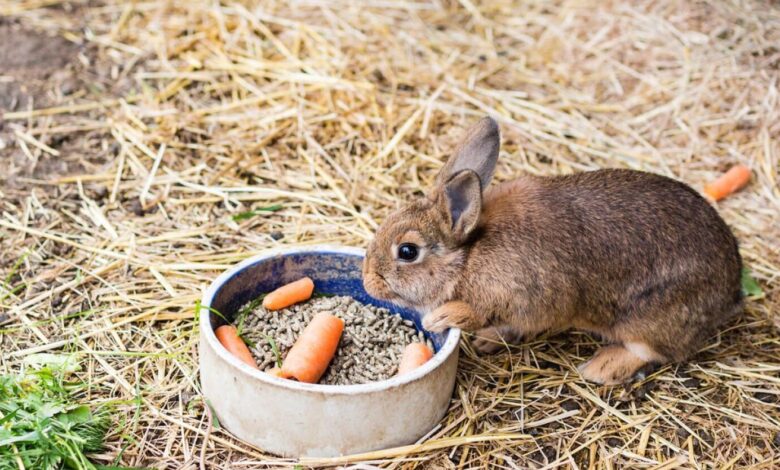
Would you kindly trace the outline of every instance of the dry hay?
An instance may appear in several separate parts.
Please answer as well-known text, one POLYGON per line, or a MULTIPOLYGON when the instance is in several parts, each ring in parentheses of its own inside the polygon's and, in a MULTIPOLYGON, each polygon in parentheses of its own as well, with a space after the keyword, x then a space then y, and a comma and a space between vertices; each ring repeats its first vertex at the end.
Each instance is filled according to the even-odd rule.
POLYGON ((755 171, 752 185, 717 206, 740 239, 742 254, 767 295, 748 303, 747 313, 689 363, 668 366, 626 389, 593 386, 579 379, 574 368, 595 349, 595 340, 579 332, 543 338, 494 357, 476 357, 466 343, 451 409, 439 428, 421 445, 344 459, 389 468, 571 467, 576 468, 773 468, 780 457, 780 355, 777 308, 780 302, 778 96, 780 13, 776 3, 749 1, 570 1, 566 2, 384 1, 372 5, 321 1, 267 2, 260 6, 229 2, 70 2, 27 0, 0 3, 3 25, 45 31, 79 44, 80 82, 64 91, 57 82, 33 106, 6 113, 0 124, 0 277, 11 275, 17 291, 0 293, 2 370, 13 370, 23 356, 36 351, 69 351, 81 354, 85 378, 92 383, 91 401, 124 400, 106 451, 95 460, 167 468, 198 468, 202 454, 207 468, 253 468, 285 464, 216 430, 207 436, 207 419, 198 398, 195 299, 219 271, 260 250, 282 244, 332 243, 364 245, 385 215, 408 197, 428 187, 459 130, 486 112, 499 118, 504 132, 499 179, 521 172, 555 174, 605 167, 642 168, 679 178, 698 188, 734 162, 747 162, 755 171), (230 215, 278 202, 283 210, 236 223, 230 215))

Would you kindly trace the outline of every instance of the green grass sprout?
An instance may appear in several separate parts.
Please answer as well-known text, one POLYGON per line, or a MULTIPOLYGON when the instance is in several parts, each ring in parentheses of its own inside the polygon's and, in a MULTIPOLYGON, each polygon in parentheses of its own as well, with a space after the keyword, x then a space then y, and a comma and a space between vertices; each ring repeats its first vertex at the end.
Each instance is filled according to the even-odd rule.
POLYGON ((747 268, 743 268, 741 274, 741 280, 742 292, 744 296, 753 299, 759 299, 763 297, 764 293, 757 281, 753 278, 749 269, 747 268))
POLYGON ((239 213, 232 216, 232 220, 237 222, 249 219, 258 215, 262 215, 266 214, 270 212, 275 212, 280 210, 284 207, 280 204, 269 206, 248 211, 239 213))

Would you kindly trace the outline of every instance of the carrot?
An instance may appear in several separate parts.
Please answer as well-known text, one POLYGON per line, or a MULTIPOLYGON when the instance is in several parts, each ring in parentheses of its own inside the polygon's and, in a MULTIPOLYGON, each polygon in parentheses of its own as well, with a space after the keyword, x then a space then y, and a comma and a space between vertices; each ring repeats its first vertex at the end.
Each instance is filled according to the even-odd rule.
POLYGON ((224 348, 239 359, 257 370, 257 366, 248 348, 241 338, 238 335, 237 329, 232 325, 222 325, 215 332, 218 339, 224 348))
POLYGON ((421 366, 433 357, 433 353, 427 345, 423 343, 416 342, 407 345, 403 352, 399 366, 397 375, 405 374, 421 366))
POLYGON ((336 352, 344 326, 343 320, 325 312, 321 312, 314 316, 310 323, 306 326, 289 352, 283 362, 281 370, 285 376, 294 378, 301 382, 316 383, 324 373, 336 352))
POLYGON ((305 277, 296 281, 287 284, 275 290, 264 297, 262 305, 267 309, 272 310, 278 310, 302 301, 308 300, 312 295, 314 287, 313 281, 309 277, 305 277))
POLYGON ((749 181, 751 177, 751 171, 749 167, 740 164, 733 167, 713 182, 704 186, 704 193, 714 200, 718 201, 732 194, 745 186, 749 181))

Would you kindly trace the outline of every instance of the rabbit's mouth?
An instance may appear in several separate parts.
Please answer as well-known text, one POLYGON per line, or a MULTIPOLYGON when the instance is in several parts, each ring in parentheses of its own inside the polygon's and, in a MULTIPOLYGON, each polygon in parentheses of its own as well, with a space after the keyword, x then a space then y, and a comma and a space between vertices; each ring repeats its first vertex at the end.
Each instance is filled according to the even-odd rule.
POLYGON ((366 291, 371 296, 382 300, 393 301, 398 299, 398 295, 391 289, 385 279, 380 274, 374 273, 365 273, 363 279, 363 284, 366 291))

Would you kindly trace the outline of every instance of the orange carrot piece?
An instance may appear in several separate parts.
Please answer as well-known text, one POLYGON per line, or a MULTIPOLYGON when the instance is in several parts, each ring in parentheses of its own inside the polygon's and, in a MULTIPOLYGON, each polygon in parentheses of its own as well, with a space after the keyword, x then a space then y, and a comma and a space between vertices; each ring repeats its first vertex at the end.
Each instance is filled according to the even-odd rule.
POLYGON ((215 332, 218 339, 224 348, 239 359, 257 370, 257 366, 248 348, 241 338, 238 335, 237 329, 232 325, 222 325, 215 332))
POLYGON ((269 310, 278 310, 309 299, 312 295, 314 288, 314 282, 308 277, 303 278, 283 286, 266 295, 263 300, 262 306, 269 310))
POLYGON ((749 181, 751 177, 751 171, 749 167, 740 164, 733 167, 713 182, 704 186, 704 193, 712 199, 718 201, 732 194, 745 186, 749 181))
POLYGON ((399 366, 397 375, 405 374, 421 366, 433 357, 433 353, 427 345, 423 343, 416 342, 407 345, 403 352, 399 366))
POLYGON ((314 316, 310 323, 306 326, 289 352, 283 362, 282 372, 285 376, 294 378, 301 382, 316 383, 324 373, 336 352, 344 326, 343 320, 325 312, 321 312, 314 316))

